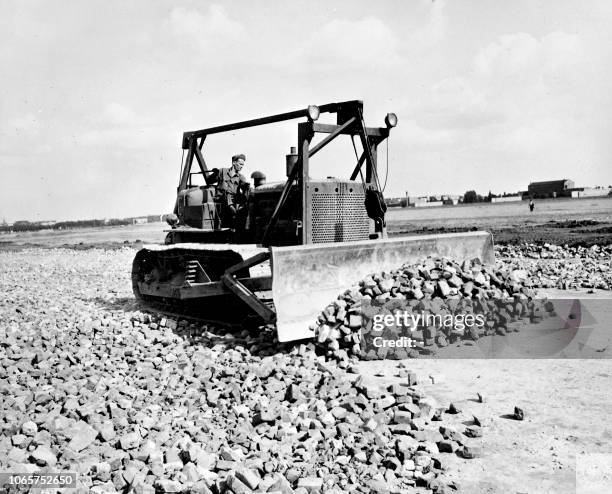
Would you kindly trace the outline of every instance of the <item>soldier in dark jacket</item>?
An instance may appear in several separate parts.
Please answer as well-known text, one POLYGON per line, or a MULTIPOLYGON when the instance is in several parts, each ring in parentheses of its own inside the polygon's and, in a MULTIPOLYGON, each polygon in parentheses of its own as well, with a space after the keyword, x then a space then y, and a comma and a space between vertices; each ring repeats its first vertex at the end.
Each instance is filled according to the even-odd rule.
POLYGON ((221 168, 219 171, 217 189, 217 201, 221 203, 222 210, 221 214, 222 218, 222 227, 239 228, 246 213, 246 202, 250 185, 244 176, 240 173, 244 165, 246 159, 244 154, 232 155, 232 166, 229 168, 221 168))

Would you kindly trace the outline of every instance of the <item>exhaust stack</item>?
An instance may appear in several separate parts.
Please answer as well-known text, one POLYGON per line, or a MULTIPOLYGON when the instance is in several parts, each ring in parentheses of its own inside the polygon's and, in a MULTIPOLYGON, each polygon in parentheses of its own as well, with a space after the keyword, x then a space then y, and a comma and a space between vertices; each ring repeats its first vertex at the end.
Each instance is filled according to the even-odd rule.
POLYGON ((286 155, 286 176, 289 177, 294 166, 297 162, 298 159, 297 148, 292 146, 290 149, 290 153, 286 155))

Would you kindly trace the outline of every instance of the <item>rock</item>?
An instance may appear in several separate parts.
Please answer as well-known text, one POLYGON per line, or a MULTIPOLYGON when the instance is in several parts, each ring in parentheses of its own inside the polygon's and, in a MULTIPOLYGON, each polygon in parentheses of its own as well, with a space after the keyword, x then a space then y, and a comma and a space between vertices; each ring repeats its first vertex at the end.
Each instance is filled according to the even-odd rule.
POLYGON ((443 280, 439 280, 437 284, 437 286, 441 296, 445 298, 450 294, 450 290, 451 290, 447 281, 443 280))
POLYGON ((229 488, 235 494, 248 494, 252 492, 252 490, 240 480, 233 475, 228 475, 227 480, 226 478, 226 483, 229 488))
POLYGON ((98 433, 96 430, 84 421, 80 421, 74 425, 69 432, 68 436, 70 440, 67 447, 75 452, 79 452, 91 445, 97 437, 98 433))
POLYGON ((438 443, 437 444, 438 448, 441 453, 453 453, 457 450, 459 446, 455 441, 449 440, 444 440, 438 443))
POLYGON ((38 426, 32 421, 26 421, 28 422, 24 422, 21 428, 22 432, 25 436, 32 437, 38 432, 38 426))
POLYGON ((178 493, 182 491, 182 487, 181 483, 175 480, 171 480, 166 478, 161 478, 163 479, 158 479, 155 483, 156 487, 160 492, 165 493, 178 493))
POLYGON ((272 493, 291 494, 295 494, 289 482, 281 474, 276 474, 274 482, 270 486, 266 492, 272 493))
POLYGON ((409 411, 395 410, 393 417, 393 423, 398 424, 410 424, 412 421, 413 414, 409 411))
POLYGON ((257 473, 252 470, 243 467, 236 470, 235 474, 236 478, 246 485, 249 489, 254 490, 260 485, 261 479, 257 473))
POLYGON ((482 457, 483 452, 482 451, 482 446, 476 445, 465 445, 461 451, 462 458, 471 459, 482 457))
POLYGON ((407 382, 408 386, 414 386, 418 384, 417 377, 416 373, 412 372, 408 372, 407 378, 407 382))
POLYGON ((445 335, 441 333, 439 334, 437 334, 435 340, 438 346, 440 347, 444 347, 448 346, 448 341, 445 335))
POLYGON ((194 483, 198 481, 201 477, 197 467, 194 463, 188 462, 190 463, 185 464, 182 470, 183 475, 188 483, 194 483))
POLYGON ((482 428, 476 425, 472 425, 474 426, 467 426, 465 430, 465 435, 472 438, 481 437, 482 435, 482 428))
POLYGON ((378 398, 377 404, 380 409, 385 410, 395 405, 396 404, 396 400, 394 396, 390 395, 386 395, 379 399, 378 398))
POLYGON ((465 441, 465 436, 455 429, 455 428, 447 426, 440 426, 439 430, 442 435, 445 439, 454 441, 462 445, 465 441))
POLYGON ((28 438, 25 435, 21 434, 16 434, 11 437, 11 441, 12 445, 18 447, 22 448, 26 447, 28 442, 28 438))
POLYGON ((201 469, 209 470, 213 467, 216 461, 216 456, 210 453, 203 451, 199 451, 195 460, 196 465, 201 469))
POLYGON ((54 467, 57 463, 57 458, 55 454, 48 448, 44 446, 38 446, 30 455, 36 464, 40 466, 49 466, 54 467))
POLYGON ((357 329, 361 328, 362 324, 362 320, 361 316, 353 314, 349 316, 349 324, 348 324, 351 329, 357 329))
POLYGON ((430 456, 423 454, 421 455, 416 455, 414 458, 414 462, 416 466, 417 467, 421 467, 419 468, 424 469, 426 468, 430 465, 432 461, 430 456))
POLYGON ((181 460, 180 453, 178 448, 170 448, 165 451, 164 457, 164 467, 165 471, 180 470, 183 468, 183 461, 181 460))
MULTIPOLYGON (((131 486, 131 491, 135 494, 155 494, 155 488, 151 485, 147 484, 143 482, 139 482, 131 486)), ((204 492, 195 488, 190 492, 204 492)), ((207 490, 204 494, 209 494, 211 490, 207 490)))
POLYGON ((483 418, 485 417, 477 416, 473 416, 473 421, 475 426, 482 427, 488 425, 489 421, 490 420, 483 418))
POLYGON ((365 463, 368 461, 366 453, 363 451, 357 451, 353 456, 354 460, 361 463, 365 463))
POLYGON ((94 478, 100 481, 105 482, 110 481, 111 477, 111 465, 107 462, 101 462, 93 466, 93 470, 94 478))
POLYGON ((304 488, 310 494, 316 493, 320 493, 322 489, 323 485, 323 479, 315 477, 304 477, 299 479, 297 484, 298 488, 304 488))
POLYGON ((140 445, 141 437, 139 433, 134 431, 123 435, 120 437, 119 442, 121 447, 124 451, 137 448, 140 445))
POLYGON ((7 455, 7 459, 15 463, 25 463, 27 459, 28 455, 25 450, 18 447, 14 447, 9 450, 7 455))
POLYGON ((524 412, 521 408, 517 407, 514 408, 513 418, 516 420, 520 421, 524 420, 524 412))
POLYGON ((102 440, 108 442, 112 441, 116 436, 116 434, 112 420, 106 420, 99 424, 98 424, 96 428, 102 440))
POLYGON ((319 343, 323 343, 328 340, 329 337, 331 332, 331 328, 326 324, 324 324, 318 328, 317 335, 317 340, 319 343))
POLYGON ((114 494, 117 492, 112 482, 105 482, 107 483, 99 484, 95 485, 91 487, 90 492, 93 494, 114 494))
POLYGON ((207 483, 203 480, 200 480, 189 487, 189 490, 191 494, 212 494, 212 492, 209 488, 207 483))
POLYGON ((452 414, 457 414, 461 412, 461 407, 458 405, 454 403, 451 403, 448 408, 447 413, 452 414))

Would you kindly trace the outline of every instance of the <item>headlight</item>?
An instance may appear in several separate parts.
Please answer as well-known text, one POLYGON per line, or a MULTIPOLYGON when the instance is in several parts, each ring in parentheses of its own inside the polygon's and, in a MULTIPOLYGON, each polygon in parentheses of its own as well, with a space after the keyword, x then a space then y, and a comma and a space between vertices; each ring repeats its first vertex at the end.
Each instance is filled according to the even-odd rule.
POLYGON ((167 215, 165 219, 169 226, 173 227, 178 223, 179 219, 175 214, 172 213, 167 215))
POLYGON ((314 105, 309 105, 307 110, 309 119, 313 121, 315 121, 319 118, 320 114, 320 110, 318 106, 314 105))
POLYGON ((385 118, 385 123, 388 128, 395 127, 397 124, 397 119, 398 121, 396 114, 392 113, 388 113, 385 118))

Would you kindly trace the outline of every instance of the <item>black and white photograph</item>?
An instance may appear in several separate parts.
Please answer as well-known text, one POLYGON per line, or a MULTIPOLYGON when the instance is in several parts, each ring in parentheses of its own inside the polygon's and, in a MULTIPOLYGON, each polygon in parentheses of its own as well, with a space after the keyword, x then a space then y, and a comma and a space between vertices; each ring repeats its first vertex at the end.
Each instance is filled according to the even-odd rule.
POLYGON ((252 494, 609 494, 612 487, 612 209, 612 3, 604 0, 382 0, 0 0, 0 494, 252 494))

